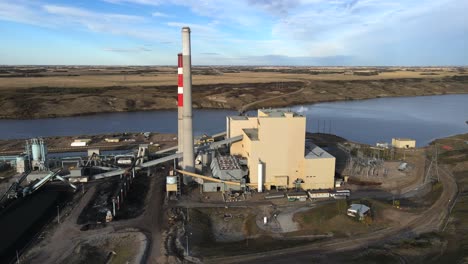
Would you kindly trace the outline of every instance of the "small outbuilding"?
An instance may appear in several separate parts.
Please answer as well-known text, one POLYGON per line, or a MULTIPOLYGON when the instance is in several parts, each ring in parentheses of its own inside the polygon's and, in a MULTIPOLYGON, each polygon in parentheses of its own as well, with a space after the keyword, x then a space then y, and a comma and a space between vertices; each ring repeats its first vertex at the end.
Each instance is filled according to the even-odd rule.
POLYGON ((401 148, 405 149, 414 148, 416 147, 416 140, 407 138, 392 138, 392 146, 395 148, 401 148))
POLYGON ((306 201, 308 197, 307 193, 303 191, 289 191, 291 192, 287 192, 286 196, 287 194, 288 201, 298 201, 296 200, 302 201, 306 201))
POLYGON ((88 146, 91 142, 93 140, 86 138, 82 138, 80 139, 76 139, 69 145, 72 147, 81 147, 88 146))
POLYGON ((117 137, 111 137, 109 138, 105 138, 105 140, 104 138, 105 142, 110 143, 119 143, 121 139, 117 137))
POLYGON ((370 208, 368 206, 361 204, 351 204, 347 211, 347 215, 353 217, 360 219, 358 220, 363 220, 368 213, 370 212, 370 208))
POLYGON ((311 199, 326 198, 330 198, 330 191, 328 190, 310 190, 309 189, 308 194, 311 199))
POLYGON ((376 147, 386 149, 390 148, 389 147, 389 143, 385 142, 377 142, 376 145, 376 147))

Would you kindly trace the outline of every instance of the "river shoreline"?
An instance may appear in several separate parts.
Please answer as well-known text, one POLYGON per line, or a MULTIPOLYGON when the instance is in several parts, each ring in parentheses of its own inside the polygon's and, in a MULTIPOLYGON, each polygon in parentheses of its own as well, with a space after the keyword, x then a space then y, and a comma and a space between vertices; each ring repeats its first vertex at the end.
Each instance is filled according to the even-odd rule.
MULTIPOLYGON (((467 132, 466 118, 468 94, 443 95, 410 97, 391 97, 361 100, 336 101, 328 103, 302 104, 297 104, 287 107, 307 118, 306 127, 307 132, 334 134, 358 142, 363 142, 374 146, 376 142, 390 142, 393 137, 407 137, 416 139, 417 146, 424 146, 434 139, 446 136, 467 132)), ((109 134, 118 133, 135 133, 150 132, 164 134, 177 134, 177 110, 172 110, 160 111, 123 112, 71 117, 62 117, 45 119, 15 120, 0 120, 0 139, 4 140, 13 139, 26 139, 36 137, 54 137, 109 134)), ((226 116, 234 116, 239 115, 239 111, 220 109, 213 110, 207 109, 193 109, 193 130, 195 136, 215 134, 225 131, 226 123, 226 116)), ((247 115, 256 116, 256 111, 247 111, 247 115)))
MULTIPOLYGON (((468 94, 468 90, 463 93, 431 93, 416 95, 396 95, 386 96, 378 95, 374 97, 350 98, 339 99, 329 100, 304 100, 304 103, 299 104, 292 102, 276 102, 272 108, 285 108, 292 107, 300 105, 313 105, 323 103, 343 102, 347 101, 352 102, 357 101, 361 101, 384 98, 400 98, 423 97, 431 96, 454 95, 461 95, 468 94)), ((93 116, 103 114, 125 113, 146 112, 153 112, 174 111, 178 110, 176 106, 171 108, 145 109, 135 109, 123 111, 108 111, 94 112, 70 114, 59 115, 61 114, 42 116, 40 115, 33 118, 21 117, 10 117, 0 116, 0 120, 29 120, 52 119, 67 117, 82 117, 93 116)), ((225 110, 238 111, 240 115, 242 113, 239 109, 232 107, 206 107, 194 105, 193 109, 202 110, 225 110)), ((262 107, 255 107, 255 102, 248 103, 254 105, 246 109, 245 108, 245 112, 249 111, 253 111, 259 108, 269 108, 264 106, 262 107)))
MULTIPOLYGON (((310 76, 294 74, 290 76, 282 74, 264 76, 259 79, 255 78, 259 74, 251 74, 249 78, 239 79, 233 78, 239 83, 219 82, 221 83, 194 82, 192 93, 193 109, 213 109, 238 111, 242 112, 263 107, 287 107, 297 105, 382 98, 460 94, 468 94, 468 75, 451 75, 419 78, 371 77, 347 80, 345 76, 336 76, 331 79, 314 79, 310 76), (281 77, 282 81, 274 81, 281 77)), ((97 86, 87 87, 82 85, 70 86, 69 79, 63 79, 63 86, 53 82, 39 86, 42 80, 34 80, 34 86, 29 86, 14 88, 17 84, 13 82, 8 86, 0 82, 0 106, 3 110, 0 114, 0 119, 31 120, 41 118, 50 118, 93 115, 103 113, 119 113, 141 111, 162 111, 175 110, 177 104, 176 87, 172 85, 158 86, 156 79, 154 84, 147 82, 143 85, 138 83, 125 85, 97 86)))

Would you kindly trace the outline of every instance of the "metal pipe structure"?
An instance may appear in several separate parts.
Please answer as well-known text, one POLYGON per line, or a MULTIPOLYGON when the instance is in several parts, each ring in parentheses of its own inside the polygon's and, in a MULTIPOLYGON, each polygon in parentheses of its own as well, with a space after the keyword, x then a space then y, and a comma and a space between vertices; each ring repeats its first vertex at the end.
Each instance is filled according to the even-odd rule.
MULTIPOLYGON (((183 141, 184 139, 183 134, 184 136, 183 129, 183 57, 182 53, 179 53, 178 56, 178 151, 179 153, 183 152, 183 141)), ((178 165, 181 166, 183 165, 183 159, 179 159, 178 165)))
POLYGON ((225 181, 215 178, 198 174, 181 170, 175 170, 178 172, 184 175, 184 176, 188 176, 202 179, 208 181, 223 183, 229 185, 233 185, 240 186, 240 182, 225 181))
MULTIPOLYGON (((193 128, 192 125, 192 92, 191 57, 190 31, 190 27, 182 27, 182 37, 183 73, 183 83, 184 87, 183 100, 184 103, 183 108, 183 139, 183 165, 184 163, 183 170, 190 172, 195 172, 194 165, 193 128)), ((187 184, 191 179, 187 177, 184 177, 184 184, 187 184)))
MULTIPOLYGON (((202 179, 208 181, 214 182, 223 183, 227 185, 231 185, 240 186, 241 184, 240 182, 226 181, 211 177, 189 172, 181 170, 175 170, 181 174, 188 176, 202 179)), ((248 186, 251 186, 254 187, 258 185, 255 183, 247 183, 248 186)))

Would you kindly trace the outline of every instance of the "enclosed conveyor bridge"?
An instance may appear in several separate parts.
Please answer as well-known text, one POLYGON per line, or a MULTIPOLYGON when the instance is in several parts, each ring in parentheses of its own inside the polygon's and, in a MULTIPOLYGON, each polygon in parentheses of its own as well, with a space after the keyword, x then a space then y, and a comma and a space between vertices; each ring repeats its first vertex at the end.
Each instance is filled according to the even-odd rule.
POLYGON ((52 179, 57 179, 67 184, 75 190, 78 188, 67 180, 60 176, 59 177, 59 173, 63 170, 59 169, 59 170, 53 171, 52 171, 46 176, 40 180, 31 187, 29 186, 24 188, 23 191, 23 196, 29 195, 30 194, 34 192, 40 188, 49 181, 54 180, 52 179))
MULTIPOLYGON (((152 167, 162 163, 182 157, 184 153, 180 152, 165 157, 150 161, 139 164, 141 165, 135 166, 136 159, 131 168, 123 169, 118 169, 113 171, 97 174, 91 177, 94 179, 99 179, 116 176, 121 175, 134 169, 137 170, 144 168, 152 167)), ((242 135, 234 137, 214 142, 208 145, 196 148, 197 151, 207 149, 214 149, 223 145, 228 144, 242 140, 243 136, 242 135)), ((161 153, 169 152, 170 150, 163 150, 158 152, 161 153)), ((223 135, 223 133, 219 133, 221 134, 214 135, 219 137, 223 135)), ((176 150, 176 148, 170 148, 172 150, 176 150)))

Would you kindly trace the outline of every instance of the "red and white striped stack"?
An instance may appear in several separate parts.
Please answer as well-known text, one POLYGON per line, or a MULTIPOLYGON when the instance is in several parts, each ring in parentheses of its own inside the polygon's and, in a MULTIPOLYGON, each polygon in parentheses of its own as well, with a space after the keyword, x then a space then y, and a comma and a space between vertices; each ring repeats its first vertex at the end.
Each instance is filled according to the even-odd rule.
MULTIPOLYGON (((183 133, 184 135, 183 126, 183 54, 179 52, 178 57, 178 95, 177 99, 178 111, 178 151, 181 152, 183 151, 183 133)), ((179 165, 182 166, 182 159, 179 159, 179 165)))
POLYGON ((183 107, 183 57, 182 53, 179 53, 178 56, 178 107, 183 107))

